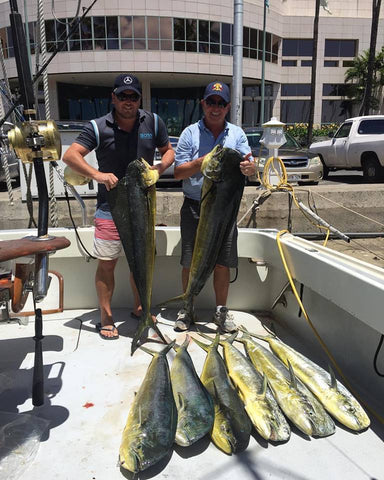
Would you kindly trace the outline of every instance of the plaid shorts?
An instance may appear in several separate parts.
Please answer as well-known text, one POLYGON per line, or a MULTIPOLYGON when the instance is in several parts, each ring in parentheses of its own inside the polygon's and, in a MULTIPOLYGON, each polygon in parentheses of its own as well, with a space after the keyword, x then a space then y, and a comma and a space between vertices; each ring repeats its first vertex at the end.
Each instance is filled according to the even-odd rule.
POLYGON ((95 257, 101 260, 112 260, 118 258, 122 250, 122 246, 118 232, 111 215, 110 211, 101 207, 96 210, 94 218, 95 229, 93 251, 95 257))
MULTIPOLYGON (((184 268, 189 268, 191 264, 195 240, 199 219, 199 202, 195 200, 185 197, 180 211, 181 223, 180 222, 181 233, 182 251, 180 263, 184 268)), ((223 244, 217 259, 216 264, 232 268, 236 268, 238 265, 238 257, 237 242, 238 232, 236 223, 235 221, 227 237, 223 240, 223 244)))

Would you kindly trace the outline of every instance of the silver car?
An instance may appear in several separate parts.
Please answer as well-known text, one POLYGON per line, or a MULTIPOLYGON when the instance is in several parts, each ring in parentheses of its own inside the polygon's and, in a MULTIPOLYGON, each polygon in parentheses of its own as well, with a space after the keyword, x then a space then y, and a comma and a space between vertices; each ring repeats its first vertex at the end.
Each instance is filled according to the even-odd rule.
MULTIPOLYGON (((287 174, 289 182, 296 182, 300 185, 317 185, 323 177, 323 166, 319 157, 311 152, 306 148, 300 147, 294 138, 285 131, 286 143, 279 148, 278 153, 279 158, 283 161, 287 174)), ((265 163, 269 156, 268 150, 260 143, 260 139, 263 133, 263 129, 259 127, 244 127, 243 129, 246 135, 254 157, 259 157, 259 174, 262 178, 265 163)), ((253 182, 258 182, 257 176, 249 178, 253 182)))

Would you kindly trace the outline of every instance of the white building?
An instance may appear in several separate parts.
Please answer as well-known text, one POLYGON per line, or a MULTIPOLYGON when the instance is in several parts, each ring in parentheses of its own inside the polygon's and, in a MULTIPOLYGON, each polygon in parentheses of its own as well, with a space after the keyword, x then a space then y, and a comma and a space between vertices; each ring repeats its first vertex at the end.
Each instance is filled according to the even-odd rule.
MULTIPOLYGON (((131 72, 139 77, 143 86, 143 107, 158 112, 166 122, 170 133, 178 135, 184 127, 199 117, 199 101, 206 83, 218 79, 231 85, 233 68, 232 41, 234 10, 234 0, 198 0, 194 1, 172 0, 98 0, 74 35, 65 42, 64 50, 56 55, 48 67, 51 117, 62 120, 76 120, 93 118, 108 112, 113 77, 122 72, 131 72)), ((266 24, 266 54, 265 71, 266 91, 265 120, 274 115, 286 123, 307 122, 309 108, 313 27, 315 0, 270 0, 266 24)), ((319 29, 315 123, 339 122, 351 114, 343 106, 344 74, 353 58, 369 48, 371 28, 372 0, 328 0, 331 15, 321 7, 319 29)), ((260 119, 260 92, 262 61, 263 0, 244 0, 243 35, 243 125, 257 125, 260 119)), ((77 9, 78 2, 71 0, 44 0, 44 10, 48 51, 52 50, 66 33, 77 9)), ((17 85, 17 75, 10 32, 9 1, 1 1, 0 6, 0 33, 5 59, 6 71, 12 87, 17 85)), ((31 57, 32 71, 36 71, 34 49, 34 26, 37 16, 37 0, 26 0, 27 16, 24 12, 24 2, 18 0, 20 13, 28 19, 32 53, 31 57)), ((377 43, 377 50, 384 44, 384 13, 382 10, 377 43)), ((88 7, 92 0, 88 0, 81 7, 88 7)))

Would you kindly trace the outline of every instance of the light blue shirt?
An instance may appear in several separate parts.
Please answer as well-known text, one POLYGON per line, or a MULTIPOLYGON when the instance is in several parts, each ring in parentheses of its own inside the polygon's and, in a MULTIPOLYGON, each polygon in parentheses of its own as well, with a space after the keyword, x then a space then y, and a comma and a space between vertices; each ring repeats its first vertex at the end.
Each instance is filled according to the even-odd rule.
MULTIPOLYGON (((196 159, 203 156, 211 151, 215 146, 219 144, 225 147, 234 149, 238 151, 244 156, 251 152, 246 135, 241 128, 233 124, 226 122, 224 129, 216 139, 214 137, 212 133, 205 125, 203 119, 185 128, 180 137, 177 146, 175 158, 175 165, 176 167, 182 164, 196 159)), ((192 176, 183 180, 183 192, 186 197, 199 201, 203 182, 203 176, 200 171, 192 176)))

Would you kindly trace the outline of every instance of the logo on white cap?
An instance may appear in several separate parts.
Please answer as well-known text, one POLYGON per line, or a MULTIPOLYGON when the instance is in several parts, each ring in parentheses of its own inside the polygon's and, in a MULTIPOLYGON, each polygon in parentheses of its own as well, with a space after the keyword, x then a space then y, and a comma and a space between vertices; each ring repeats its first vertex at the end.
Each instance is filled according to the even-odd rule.
POLYGON ((131 77, 130 76, 126 76, 123 81, 124 83, 124 84, 128 85, 132 83, 133 81, 131 77))

